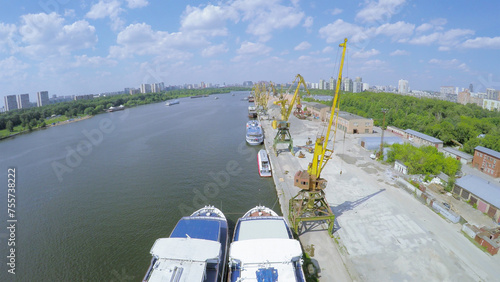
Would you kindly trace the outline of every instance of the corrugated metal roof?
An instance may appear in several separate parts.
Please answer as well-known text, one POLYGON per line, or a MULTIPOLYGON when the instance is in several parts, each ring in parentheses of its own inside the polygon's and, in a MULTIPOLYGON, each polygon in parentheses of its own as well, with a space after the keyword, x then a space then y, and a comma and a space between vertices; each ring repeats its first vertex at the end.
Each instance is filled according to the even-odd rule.
POLYGON ((473 159, 473 156, 464 152, 463 152, 451 147, 444 147, 443 150, 444 151, 448 152, 455 155, 459 156, 464 159, 473 159))
POLYGON ((305 104, 307 106, 312 107, 318 109, 326 108, 330 108, 330 106, 316 102, 306 102, 301 104, 305 104))
POLYGON ((492 156, 496 158, 500 159, 500 152, 495 151, 484 147, 482 146, 478 146, 474 149, 484 153, 492 156))
POLYGON ((456 185, 457 185, 467 190, 473 194, 500 209, 500 186, 492 182, 478 177, 473 175, 467 175, 463 177, 456 180, 456 185))
MULTIPOLYGON (((359 139, 359 145, 362 142, 366 143, 365 144, 364 148, 368 150, 371 150, 378 149, 380 146, 381 137, 363 137, 359 139)), ((399 137, 392 137, 384 136, 384 141, 383 139, 384 144, 392 145, 392 144, 396 143, 400 144, 404 144, 404 141, 399 137)))
POLYGON ((443 143, 443 141, 433 137, 419 132, 411 129, 406 129, 405 132, 409 134, 411 134, 420 138, 428 141, 434 143, 443 143))
POLYGON ((339 117, 341 117, 347 120, 360 119, 371 120, 373 119, 363 117, 358 115, 353 114, 348 112, 343 111, 339 111, 339 117))

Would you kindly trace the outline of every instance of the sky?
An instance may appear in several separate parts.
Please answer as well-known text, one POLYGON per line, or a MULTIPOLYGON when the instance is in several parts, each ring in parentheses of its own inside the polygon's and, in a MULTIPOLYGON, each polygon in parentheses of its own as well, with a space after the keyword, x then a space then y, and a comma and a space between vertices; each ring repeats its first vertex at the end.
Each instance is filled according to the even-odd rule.
POLYGON ((332 0, 234 0, 230 1, 146 0, 48 0, 22 1, 3 1, 0 17, 0 106, 3 106, 3 95, 30 93, 30 101, 36 101, 36 91, 49 91, 49 95, 81 95, 123 90, 126 86, 137 88, 143 83, 164 82, 166 86, 197 83, 232 84, 247 81, 272 81, 278 83, 292 82, 297 74, 301 74, 308 83, 337 76, 340 53, 339 43, 348 37, 348 46, 343 75, 353 78, 358 76, 371 85, 397 85, 400 79, 409 80, 410 90, 428 90, 439 91, 440 86, 468 87, 471 82, 475 91, 483 91, 487 88, 500 89, 500 2, 492 0, 419 1, 397 0, 336 1, 332 0))

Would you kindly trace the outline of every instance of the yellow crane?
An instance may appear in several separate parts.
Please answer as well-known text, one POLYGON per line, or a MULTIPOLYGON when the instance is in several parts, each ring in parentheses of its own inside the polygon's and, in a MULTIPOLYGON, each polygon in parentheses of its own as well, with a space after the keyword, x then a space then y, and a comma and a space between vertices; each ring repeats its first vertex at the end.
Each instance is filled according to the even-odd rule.
MULTIPOLYGON (((339 102, 339 94, 340 83, 337 83, 327 130, 325 136, 319 136, 316 140, 314 148, 314 152, 312 161, 308 166, 307 170, 298 171, 294 177, 294 185, 302 190, 294 197, 290 200, 289 207, 289 213, 290 221, 294 229, 298 233, 300 221, 326 221, 328 224, 328 234, 333 237, 333 228, 335 216, 331 210, 326 200, 324 190, 326 187, 327 180, 321 177, 321 173, 333 153, 333 145, 331 150, 327 148, 330 133, 334 117, 338 122, 339 102)), ((343 43, 338 46, 343 48, 337 82, 341 80, 344 60, 347 42, 347 38, 345 38, 343 43)))
POLYGON ((310 93, 303 78, 300 74, 297 74, 292 84, 293 86, 297 81, 297 87, 293 96, 290 102, 287 107, 288 100, 281 96, 279 100, 272 103, 280 105, 280 110, 281 120, 274 120, 272 124, 273 128, 277 129, 277 133, 274 140, 273 147, 276 156, 278 155, 277 146, 278 143, 283 143, 288 144, 288 147, 291 153, 294 155, 293 145, 293 141, 289 131, 290 124, 288 120, 293 108, 296 101, 300 104, 300 98, 299 91, 302 84, 309 95, 310 93))

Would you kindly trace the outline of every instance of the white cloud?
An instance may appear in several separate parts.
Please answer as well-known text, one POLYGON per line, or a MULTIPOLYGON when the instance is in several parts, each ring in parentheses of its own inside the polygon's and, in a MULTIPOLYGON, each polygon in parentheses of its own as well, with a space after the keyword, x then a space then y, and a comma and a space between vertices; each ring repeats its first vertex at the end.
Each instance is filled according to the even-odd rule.
MULTIPOLYGON (((445 32, 435 32, 427 35, 423 35, 413 38, 407 42, 411 44, 420 45, 430 45, 434 43, 438 44, 442 47, 448 47, 448 48, 456 46, 462 41, 464 37, 474 34, 474 31, 469 29, 452 29, 445 32)), ((442 51, 447 48, 441 48, 442 51)))
POLYGON ((462 45, 463 47, 468 48, 485 48, 496 49, 500 49, 500 37, 477 37, 475 38, 466 40, 462 45))
POLYGON ((22 40, 26 45, 20 48, 20 51, 33 57, 43 58, 44 56, 56 54, 63 55, 69 54, 72 50, 85 49, 94 46, 97 41, 97 37, 95 34, 95 27, 91 26, 86 20, 80 20, 68 25, 64 25, 64 19, 54 12, 50 14, 41 13, 39 14, 29 14, 21 16, 21 24, 19 30, 22 40))
POLYGON ((118 30, 122 28, 125 22, 119 17, 120 13, 124 11, 121 7, 121 3, 117 0, 110 0, 112 1, 105 0, 101 0, 92 6, 89 11, 86 15, 87 18, 94 19, 100 19, 104 18, 109 17, 111 21, 111 26, 113 30, 118 30))
POLYGON ((428 23, 423 23, 425 24, 422 24, 415 29, 416 32, 424 32, 433 28, 433 25, 432 25, 428 23))
POLYGON ((225 26, 226 19, 238 20, 238 16, 235 10, 228 7, 225 7, 209 5, 201 9, 197 7, 192 7, 188 5, 181 20, 181 30, 188 32, 199 32, 204 35, 215 36, 222 36, 227 35, 227 29, 225 26))
POLYGON ((228 51, 228 49, 225 44, 221 44, 219 45, 213 45, 206 48, 202 50, 202 53, 201 53, 203 57, 211 57, 220 54, 229 52, 228 51))
POLYGON ((15 42, 15 33, 17 30, 16 26, 13 24, 8 24, 0 23, 0 52, 7 51, 10 49, 15 49, 18 43, 15 42))
POLYGON ((465 63, 461 63, 459 60, 455 59, 447 60, 435 59, 431 59, 430 61, 429 59, 429 64, 434 65, 440 68, 447 69, 451 69, 460 70, 465 72, 469 72, 470 71, 468 67, 465 63))
POLYGON ((329 53, 333 52, 334 49, 332 48, 334 47, 329 46, 325 47, 322 51, 324 53, 329 53))
POLYGON ((243 42, 237 52, 240 55, 266 55, 270 53, 272 49, 272 48, 261 43, 245 42, 243 42))
POLYGON ((380 54, 380 52, 379 51, 375 49, 370 49, 372 50, 362 51, 358 51, 354 53, 353 53, 352 57, 355 58, 367 58, 380 54))
POLYGON ((299 51, 305 50, 310 48, 312 45, 306 41, 301 42, 299 45, 298 44, 295 48, 294 46, 294 50, 299 51))
POLYGON ((192 34, 180 32, 170 33, 163 31, 155 31, 151 29, 151 26, 144 23, 139 23, 137 24, 131 24, 118 34, 117 39, 118 45, 112 46, 110 48, 110 56, 119 58, 130 57, 136 55, 161 55, 169 58, 178 56, 183 57, 189 56, 184 49, 205 46, 208 44, 205 38, 192 34), (172 56, 168 53, 171 52, 172 56))
POLYGON ((293 28, 300 24, 305 15, 304 12, 300 11, 295 5, 293 7, 289 6, 280 5, 278 0, 237 0, 231 4, 231 7, 241 12, 243 21, 249 21, 249 22, 246 32, 259 37, 259 41, 266 42, 272 38, 272 31, 287 28, 293 28))
POLYGON ((23 70, 29 68, 29 65, 12 56, 11 56, 0 61, 0 69, 2 70, 0 73, 0 79, 17 77, 19 76, 23 76, 23 70))
POLYGON ((110 66, 114 66, 118 63, 116 61, 108 58, 104 58, 99 56, 88 57, 88 56, 84 54, 85 55, 80 55, 74 56, 76 62, 72 63, 72 67, 84 67, 89 66, 93 67, 110 66))
POLYGON ((375 71, 379 72, 383 71, 387 71, 387 63, 384 61, 377 59, 373 60, 371 60, 365 61, 360 69, 362 71, 375 71))
POLYGON ((69 17, 73 18, 77 15, 76 14, 74 9, 65 9, 64 12, 64 17, 69 17))
POLYGON ((413 34, 413 30, 415 29, 415 25, 401 21, 392 24, 388 23, 387 23, 380 26, 375 29, 375 34, 377 35, 382 34, 380 35, 385 35, 393 38, 394 39, 398 39, 410 36, 413 34))
POLYGON ((377 2, 373 1, 369 1, 366 6, 362 10, 358 12, 355 19, 365 23, 379 22, 390 19, 392 15, 396 14, 403 4, 405 4, 406 0, 380 0, 377 2))
POLYGON ((306 18, 304 23, 303 26, 307 28, 310 28, 313 24, 313 17, 310 16, 306 18))
POLYGON ((396 50, 390 53, 391 56, 396 56, 407 55, 411 54, 409 52, 404 50, 398 50, 400 49, 396 50))
POLYGON ((146 6, 149 4, 147 0, 127 0, 128 7, 132 9, 145 7, 146 6))
POLYGON ((335 8, 331 13, 331 15, 337 15, 343 12, 343 10, 338 8, 335 8))
POLYGON ((366 34, 362 27, 352 24, 345 22, 339 19, 332 23, 320 28, 319 33, 321 38, 325 38, 327 43, 342 43, 343 39, 347 37, 349 41, 355 43, 368 39, 369 36, 366 34))

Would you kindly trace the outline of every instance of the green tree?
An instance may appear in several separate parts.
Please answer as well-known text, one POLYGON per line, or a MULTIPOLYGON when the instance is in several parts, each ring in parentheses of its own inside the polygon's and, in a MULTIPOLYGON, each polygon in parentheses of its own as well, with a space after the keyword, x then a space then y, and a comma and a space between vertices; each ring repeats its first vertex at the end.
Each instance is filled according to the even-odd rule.
POLYGON ((8 120, 6 124, 6 128, 9 132, 13 132, 14 128, 13 122, 10 120, 8 120))

